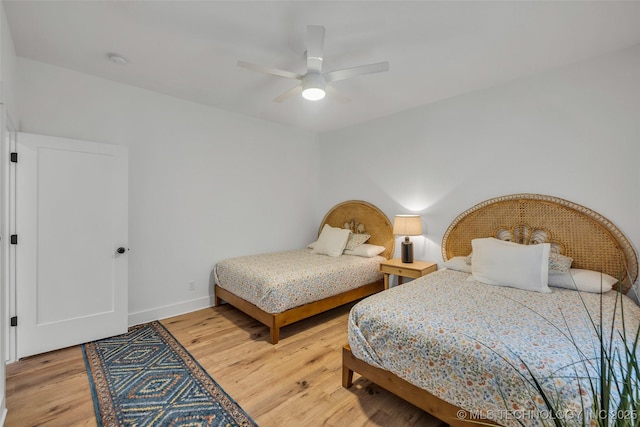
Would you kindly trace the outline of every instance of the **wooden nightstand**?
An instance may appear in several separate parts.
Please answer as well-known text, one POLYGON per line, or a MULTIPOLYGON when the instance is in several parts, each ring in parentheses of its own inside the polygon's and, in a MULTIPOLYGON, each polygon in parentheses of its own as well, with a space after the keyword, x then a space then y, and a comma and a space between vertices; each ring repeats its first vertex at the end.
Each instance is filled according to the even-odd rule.
POLYGON ((389 289, 389 275, 394 274, 398 276, 398 285, 402 285, 402 277, 418 278, 424 276, 437 270, 437 263, 419 261, 415 261, 412 263, 404 263, 398 258, 380 262, 380 271, 383 272, 384 278, 384 289, 389 289))

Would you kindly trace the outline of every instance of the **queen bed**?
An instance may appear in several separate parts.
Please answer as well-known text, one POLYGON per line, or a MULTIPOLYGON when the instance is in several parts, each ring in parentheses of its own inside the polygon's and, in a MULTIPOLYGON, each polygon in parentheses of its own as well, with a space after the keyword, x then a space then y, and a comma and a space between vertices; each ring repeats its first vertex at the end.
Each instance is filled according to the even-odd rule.
POLYGON ((351 387, 354 371, 452 425, 468 425, 469 421, 503 425, 544 425, 550 421, 546 406, 529 381, 529 369, 541 382, 546 392, 562 405, 563 414, 576 420, 583 411, 591 409, 591 391, 583 379, 593 375, 595 367, 584 360, 597 358, 592 347, 598 340, 592 320, 597 326, 602 319, 605 331, 611 331, 611 321, 615 318, 614 330, 624 330, 634 338, 640 321, 640 307, 616 290, 605 292, 616 285, 625 294, 638 277, 638 262, 636 252, 621 231, 605 218, 589 209, 566 200, 543 195, 517 194, 489 200, 470 208, 455 219, 444 235, 442 246, 445 269, 365 299, 351 309, 348 327, 348 343, 343 350, 343 387, 351 387), (545 280, 534 289, 526 288, 535 280, 527 279, 524 284, 499 283, 487 284, 482 270, 493 261, 486 253, 496 254, 504 260, 516 249, 519 255, 523 251, 537 251, 534 273, 545 280), (621 321, 620 301, 624 304, 625 325, 621 321), (496 252, 487 251, 485 244, 498 245, 496 252), (562 265, 548 261, 570 258, 562 265))
POLYGON ((318 231, 319 239, 308 248, 226 259, 217 263, 214 269, 215 285, 215 306, 225 301, 269 327, 271 344, 276 344, 279 339, 279 328, 383 290, 382 274, 379 269, 380 260, 388 259, 393 253, 395 242, 390 221, 382 211, 368 202, 353 200, 335 205, 324 217, 318 231), (340 239, 348 234, 345 245, 337 249, 332 244, 326 245, 329 234, 340 239))

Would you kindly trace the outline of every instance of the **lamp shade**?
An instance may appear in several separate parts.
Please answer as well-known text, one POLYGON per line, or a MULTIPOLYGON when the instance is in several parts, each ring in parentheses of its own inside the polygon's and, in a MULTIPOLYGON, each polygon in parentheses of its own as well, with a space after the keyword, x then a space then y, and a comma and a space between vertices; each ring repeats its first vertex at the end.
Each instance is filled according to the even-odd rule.
POLYGON ((417 236, 422 234, 422 224, 420 215, 395 215, 394 219, 393 230, 393 234, 397 235, 410 236, 417 236))

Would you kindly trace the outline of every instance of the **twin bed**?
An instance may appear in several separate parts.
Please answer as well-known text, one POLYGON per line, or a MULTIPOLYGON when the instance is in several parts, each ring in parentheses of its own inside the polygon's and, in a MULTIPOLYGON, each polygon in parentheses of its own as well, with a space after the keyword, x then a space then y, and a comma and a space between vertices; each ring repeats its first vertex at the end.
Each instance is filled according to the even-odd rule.
POLYGON ((335 206, 326 214, 320 225, 319 236, 326 225, 337 228, 347 228, 355 235, 368 235, 366 242, 360 249, 379 247, 381 252, 376 255, 358 252, 354 255, 328 256, 318 254, 308 248, 297 250, 227 259, 217 263, 214 271, 216 282, 214 287, 216 307, 224 300, 270 328, 270 343, 275 344, 279 341, 279 328, 383 290, 383 276, 379 269, 380 261, 392 257, 396 243, 389 218, 375 206, 363 201, 346 201, 335 206))
POLYGON ((600 293, 614 284, 625 294, 638 278, 638 260, 635 250, 621 231, 605 218, 590 209, 557 197, 519 193, 482 202, 459 215, 445 232, 441 250, 447 268, 383 292, 379 261, 394 254, 394 239, 389 219, 376 206, 356 200, 337 205, 325 217, 319 229, 327 225, 372 233, 368 243, 386 248, 378 257, 335 256, 319 256, 310 249, 223 261, 216 266, 216 305, 224 300, 269 326, 271 342, 276 344, 280 327, 365 296, 351 310, 348 323, 348 343, 343 349, 342 385, 350 388, 356 372, 453 426, 482 422, 504 425, 545 425, 545 406, 526 380, 529 368, 553 397, 563 402, 564 415, 576 417, 591 406, 589 389, 575 378, 593 375, 594 350, 595 334, 592 322, 602 322, 606 332, 615 317, 615 330, 622 330, 619 303, 624 300, 625 326, 632 337, 640 324, 640 308, 616 291, 600 293), (534 249, 545 248, 539 275, 546 278, 538 291, 491 285, 473 280, 486 251, 473 243, 489 237, 534 249), (570 267, 548 263, 550 258, 565 259, 570 258, 570 267), (288 269, 295 263, 302 275, 288 269))

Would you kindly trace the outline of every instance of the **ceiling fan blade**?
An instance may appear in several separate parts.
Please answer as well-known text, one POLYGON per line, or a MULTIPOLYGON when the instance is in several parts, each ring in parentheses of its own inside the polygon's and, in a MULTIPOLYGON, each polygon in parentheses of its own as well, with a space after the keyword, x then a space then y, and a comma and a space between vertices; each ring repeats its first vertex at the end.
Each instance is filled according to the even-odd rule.
POLYGON ((307 27, 306 53, 307 61, 307 71, 317 72, 321 72, 323 60, 323 53, 325 32, 325 28, 322 26, 311 25, 307 27))
POLYGON ((327 82, 330 82, 348 79, 354 77, 365 74, 367 74, 388 71, 389 69, 389 62, 382 62, 350 68, 332 71, 324 75, 327 82))
POLYGON ((281 77, 285 78, 301 80, 303 76, 289 71, 272 68, 239 60, 237 64, 239 66, 247 69, 281 77))
POLYGON ((275 102, 280 103, 293 96, 302 92, 302 85, 298 85, 293 88, 285 92, 273 100, 275 102))
POLYGON ((329 85, 327 85, 325 89, 325 90, 329 96, 330 96, 334 99, 339 103, 341 104, 345 104, 350 103, 351 99, 342 94, 336 89, 333 87, 329 85))

